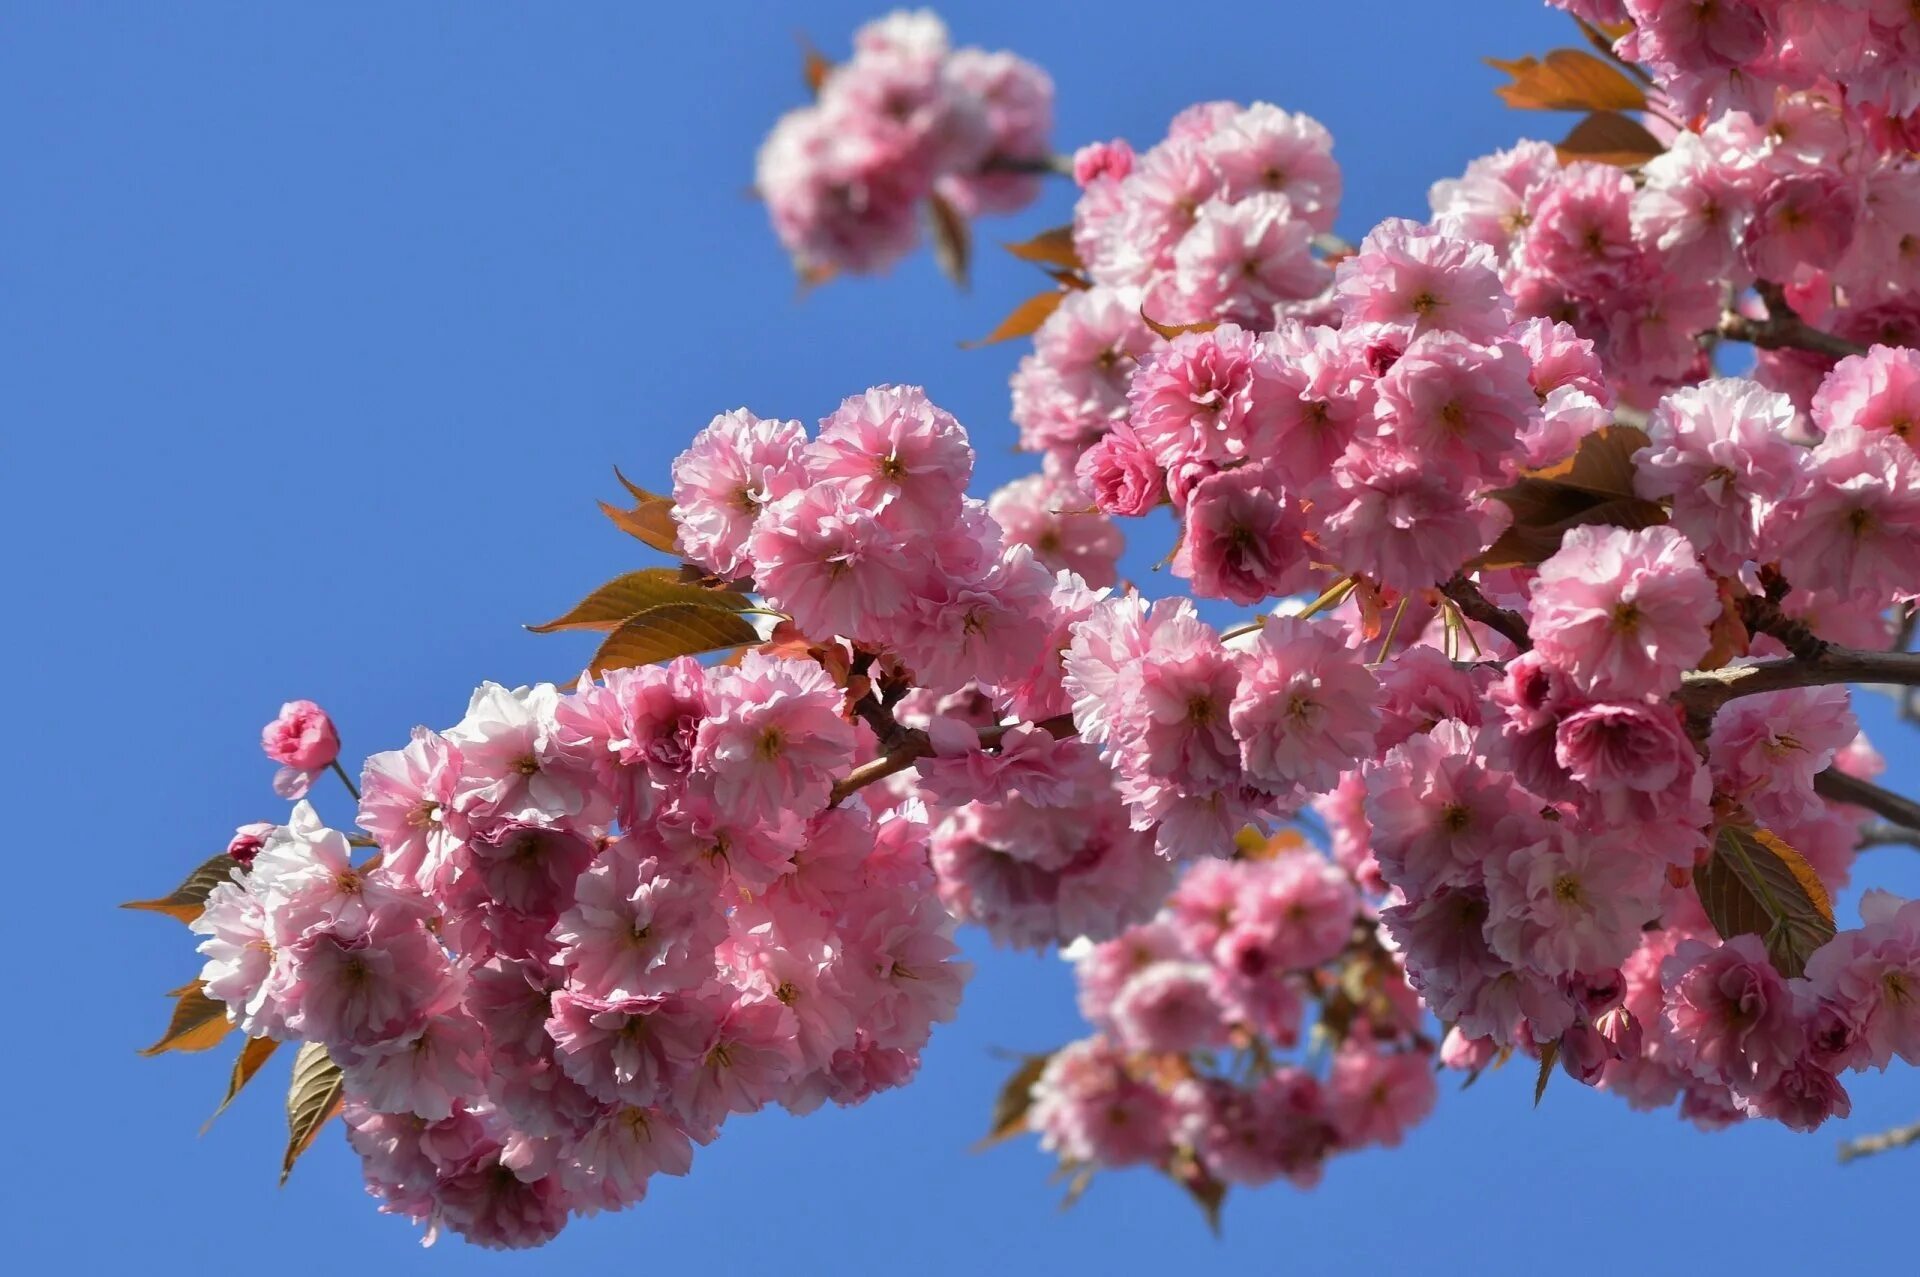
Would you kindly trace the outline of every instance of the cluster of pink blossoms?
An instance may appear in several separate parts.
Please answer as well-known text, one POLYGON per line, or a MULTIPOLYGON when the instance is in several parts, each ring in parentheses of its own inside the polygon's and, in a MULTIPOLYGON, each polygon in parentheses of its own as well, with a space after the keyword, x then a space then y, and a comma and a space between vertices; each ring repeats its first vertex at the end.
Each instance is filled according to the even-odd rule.
POLYGON ((1551 4, 1599 25, 1631 24, 1613 46, 1624 59, 1644 64, 1683 114, 1690 116, 1740 110, 1764 117, 1782 93, 1799 90, 1843 91, 1851 108, 1876 125, 1888 146, 1908 150, 1920 136, 1920 17, 1902 0, 1621 0, 1547 0, 1551 4))
POLYGON ((815 103, 784 115, 760 149, 756 182, 780 238, 802 273, 878 271, 909 252, 919 239, 922 207, 934 197, 960 217, 1015 212, 1035 199, 1050 152, 1054 86, 1043 70, 1009 53, 950 47, 946 27, 934 13, 899 11, 862 27, 855 35, 853 57, 827 72, 815 103))
POLYGON ((1025 448, 1050 454, 1063 470, 1125 416, 1128 381, 1138 360, 1164 343, 1143 320, 1143 313, 1159 324, 1183 325, 1225 319, 1254 330, 1271 327, 1279 316, 1317 315, 1332 269, 1315 251, 1315 236, 1331 230, 1341 197, 1341 175, 1327 130, 1313 119, 1262 103, 1211 102, 1190 108, 1173 121, 1166 139, 1138 156, 1122 141, 1087 147, 1077 156, 1076 177, 1084 189, 1075 211, 1073 237, 1090 287, 1070 293, 1035 335, 1035 353, 1023 360, 1013 380, 1014 413, 1025 448))
POLYGON ((569 1218, 640 1201, 653 1174, 682 1174, 730 1116, 777 1104, 804 1113, 827 1101, 848 1105, 911 1079, 933 1023, 952 1017, 966 976, 928 866, 928 822, 918 803, 829 805, 829 786, 852 765, 860 738, 841 712, 843 692, 817 663, 750 653, 734 667, 703 668, 692 660, 610 673, 573 691, 482 686, 460 724, 367 760, 358 822, 380 849, 375 863, 356 866, 347 834, 327 828, 305 801, 210 898, 199 921, 204 986, 249 1035, 323 1044, 344 1072, 349 1133, 382 1208, 491 1246, 537 1245, 569 1218))
POLYGON ((1431 1110, 1437 1096, 1431 1045, 1421 1032, 1424 1014, 1391 955, 1370 944, 1373 931, 1352 878, 1315 852, 1294 849, 1270 859, 1204 860, 1189 870, 1157 918, 1106 942, 1074 948, 1081 1010, 1099 1032, 1053 1053, 1033 1085, 1030 1124, 1066 1167, 1089 1170, 1151 1164, 1184 1181, 1253 1186, 1284 1178, 1303 1188, 1317 1183, 1327 1157, 1371 1145, 1392 1146, 1431 1110), (1302 1065, 1282 1063, 1284 1053, 1300 1045, 1308 1004, 1317 1004, 1315 1024, 1333 1043, 1324 1078, 1302 1065))

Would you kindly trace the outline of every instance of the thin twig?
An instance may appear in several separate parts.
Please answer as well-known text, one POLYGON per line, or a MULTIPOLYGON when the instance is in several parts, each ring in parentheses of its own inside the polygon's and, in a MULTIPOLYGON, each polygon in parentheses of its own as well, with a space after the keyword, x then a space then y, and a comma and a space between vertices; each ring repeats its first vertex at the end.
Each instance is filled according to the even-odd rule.
POLYGON ((1814 778, 1814 791, 1829 801, 1867 809, 1896 825, 1920 830, 1920 803, 1874 784, 1829 767, 1814 778))
POLYGON ((981 164, 979 171, 984 174, 1050 175, 1072 176, 1073 171, 1073 158, 1065 155, 1051 154, 1037 157, 991 156, 981 164))
POLYGON ((344 769, 336 757, 330 764, 331 768, 337 775, 349 793, 357 803, 360 799, 360 791, 349 775, 344 769))
POLYGON ((1681 697, 1691 707, 1711 712, 1724 702, 1737 697, 1803 687, 1853 683, 1920 686, 1920 654, 1853 649, 1824 645, 1819 655, 1799 656, 1687 673, 1681 697))
POLYGON ((1441 588, 1441 592, 1456 605, 1468 619, 1476 621, 1501 634, 1522 651, 1531 650, 1532 644, 1525 621, 1518 613, 1499 607, 1486 599, 1476 584, 1462 574, 1457 574, 1441 588))
POLYGON ((1838 1162, 1844 1164, 1861 1157, 1871 1156, 1920 1142, 1920 1121, 1878 1133, 1844 1142, 1838 1148, 1838 1162))
POLYGON ((1784 291, 1777 285, 1762 280, 1754 288, 1767 306, 1767 317, 1759 321, 1730 309, 1724 313, 1716 331, 1721 338, 1749 343, 1760 349, 1800 349, 1838 359, 1867 353, 1864 346, 1807 324, 1786 302, 1784 291))
POLYGON ((1880 846, 1892 846, 1905 845, 1920 849, 1920 829, 1885 821, 1876 821, 1862 827, 1857 847, 1863 849, 1880 846))
MULTIPOLYGON (((925 732, 918 729, 904 729, 904 734, 897 744, 879 756, 854 768, 832 787, 829 805, 834 807, 859 789, 905 770, 933 752, 931 740, 925 732)), ((1071 714, 1047 719, 1033 724, 1062 739, 1078 733, 1071 714)), ((981 747, 991 749, 997 747, 1012 727, 994 727, 980 733, 981 747)))

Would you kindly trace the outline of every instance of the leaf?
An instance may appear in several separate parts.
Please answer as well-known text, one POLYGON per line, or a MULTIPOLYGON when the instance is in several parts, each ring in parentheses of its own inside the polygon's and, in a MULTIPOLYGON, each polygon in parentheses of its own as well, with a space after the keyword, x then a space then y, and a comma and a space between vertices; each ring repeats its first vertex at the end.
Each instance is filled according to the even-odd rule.
POLYGON ((652 548, 678 557, 677 527, 672 516, 672 498, 652 493, 630 482, 615 468, 616 477, 635 499, 636 504, 631 510, 621 510, 603 501, 599 503, 601 510, 619 527, 652 548))
POLYGON ((606 637, 588 667, 596 675, 606 671, 668 661, 676 657, 728 649, 759 642, 758 630, 736 612, 703 603, 693 604, 681 602, 654 606, 626 619, 606 637))
POLYGON ((228 1020, 226 1004, 207 997, 198 982, 175 992, 176 1002, 167 1030, 158 1041, 141 1051, 141 1055, 150 1057, 171 1051, 194 1052, 206 1050, 217 1044, 234 1025, 228 1020))
POLYGON ((1761 937, 1775 969, 1790 979, 1803 975, 1808 957, 1835 936, 1836 929, 1830 896, 1809 863, 1796 850, 1768 831, 1727 824, 1717 830, 1710 856, 1694 869, 1694 889, 1708 917, 1723 940, 1747 933, 1761 937))
POLYGON ((1066 296, 1066 292, 1055 290, 1040 293, 1023 301, 985 338, 960 343, 963 349, 974 349, 1027 336, 1037 331, 1059 306, 1066 296))
POLYGON ((1542 58, 1528 56, 1512 61, 1488 59, 1489 64, 1512 77, 1512 83, 1498 87, 1495 92, 1507 105, 1520 109, 1580 111, 1615 111, 1643 109, 1647 104, 1643 90, 1611 63, 1584 51, 1565 48, 1551 51, 1542 58))
POLYGON ((1191 1170, 1174 1177, 1200 1207, 1210 1230, 1217 1239, 1221 1233, 1221 1214, 1228 1186, 1195 1163, 1191 1170))
POLYGON ((1557 1040, 1543 1045, 1540 1051, 1539 1069, 1534 1090, 1534 1104, 1536 1108, 1540 1105, 1554 1070, 1559 1054, 1559 1044, 1557 1040))
POLYGON ((342 1105, 343 1075, 322 1044, 307 1041, 301 1045, 295 1059, 287 1101, 289 1137, 279 1182, 285 1184, 297 1160, 312 1143, 321 1127, 339 1111, 342 1105))
POLYGON ((1081 270, 1084 265, 1079 256, 1074 241, 1073 226, 1070 224, 1043 230, 1026 241, 1004 244, 1006 251, 1024 261, 1061 267, 1076 271, 1081 270))
POLYGON ((1307 843, 1298 829, 1290 826, 1279 829, 1271 836, 1263 835, 1256 827, 1249 825, 1237 831, 1234 840, 1235 847, 1234 860, 1270 860, 1287 853, 1303 848, 1307 843))
POLYGON ((1024 1056, 1020 1065, 1007 1080, 998 1094, 993 1107, 988 1134, 975 1145, 975 1152, 993 1146, 1026 1130, 1026 1120, 1031 1104, 1031 1090, 1051 1058, 1051 1052, 1024 1056))
POLYGON ((1633 454, 1648 443, 1647 436, 1635 427, 1616 425, 1598 429, 1584 438, 1574 456, 1551 467, 1526 473, 1513 483, 1486 494, 1508 505, 1514 520, 1493 545, 1470 565, 1478 570, 1537 565, 1557 552, 1565 532, 1576 526, 1603 524, 1638 529, 1667 522, 1667 514, 1663 506, 1635 495, 1633 454))
POLYGON ((247 1039, 233 1066, 227 1091, 219 1106, 202 1127, 203 1134, 226 1109, 277 1049, 280 1043, 273 1038, 258 1037, 247 1039))
POLYGON ((1171 340, 1183 334, 1210 332, 1219 326, 1220 321, 1214 320, 1182 325, 1173 325, 1160 323, 1148 316, 1142 308, 1140 313, 1142 321, 1153 331, 1162 337, 1171 340))
POLYGON ((655 568, 626 573, 596 588, 564 615, 546 623, 526 626, 533 633, 549 633, 564 630, 613 630, 630 617, 650 608, 671 604, 711 607, 725 611, 737 611, 754 606, 750 597, 735 591, 692 584, 674 569, 655 568))
POLYGON ((125 909, 160 912, 187 924, 198 918, 208 897, 216 886, 230 879, 234 870, 241 866, 224 851, 209 858, 193 870, 184 881, 166 896, 153 899, 127 902, 119 906, 125 909))
POLYGON ((1560 162, 1588 161, 1629 168, 1637 166, 1663 153, 1667 148, 1641 124, 1625 116, 1609 111, 1601 111, 1589 115, 1579 122, 1557 148, 1560 162))
POLYGON ((963 291, 968 288, 971 250, 971 232, 963 215, 946 199, 936 192, 930 195, 926 206, 935 259, 942 272, 963 291))
POLYGON ((802 52, 802 73, 804 82, 810 93, 817 98, 833 67, 831 61, 802 34, 797 36, 802 52))

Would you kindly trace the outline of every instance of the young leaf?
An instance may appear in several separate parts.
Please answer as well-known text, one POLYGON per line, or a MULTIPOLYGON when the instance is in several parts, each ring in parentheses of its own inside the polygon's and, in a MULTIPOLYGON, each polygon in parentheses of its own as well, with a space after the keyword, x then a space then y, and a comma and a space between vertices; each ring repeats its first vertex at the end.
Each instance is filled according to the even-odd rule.
POLYGON ((192 1052, 206 1050, 217 1044, 233 1026, 227 1017, 227 1005, 207 997, 198 982, 177 991, 175 1006, 166 1031, 158 1041, 139 1052, 144 1056, 152 1056, 171 1051, 192 1052))
POLYGON ((1221 1214, 1227 1190, 1226 1184, 1195 1164, 1190 1172, 1180 1174, 1174 1177, 1200 1207, 1210 1230, 1217 1239, 1221 1233, 1221 1214))
POLYGON ((278 1048, 280 1042, 271 1038, 260 1037, 247 1039, 233 1066, 227 1091, 219 1106, 202 1127, 203 1134, 225 1110, 278 1048))
POLYGON ((749 596, 725 588, 709 588, 690 583, 674 569, 657 568, 628 572, 598 587, 565 614, 546 623, 525 627, 536 634, 575 629, 611 630, 641 611, 668 604, 684 604, 736 611, 753 606, 749 596))
POLYGON ((631 483, 616 469, 615 474, 637 502, 631 510, 621 510, 603 501, 599 503, 601 509, 618 527, 650 547, 670 555, 678 556, 677 527, 672 517, 672 499, 652 493, 631 483))
POLYGON ((1538 1107, 1543 1098, 1558 1059, 1559 1049, 1558 1040, 1544 1044, 1540 1049, 1539 1069, 1534 1089, 1534 1107, 1538 1107))
POLYGON ((211 891, 222 882, 228 881, 234 871, 241 866, 224 851, 209 858, 193 870, 183 882, 164 897, 123 903, 121 908, 162 913, 188 924, 198 918, 211 891))
POLYGON ((1050 265, 1077 271, 1084 267, 1075 248, 1072 224, 1044 230, 1024 242, 1004 244, 1006 250, 1019 259, 1044 265, 1050 265))
POLYGON ((1487 569, 1536 565, 1555 553, 1568 529, 1594 523, 1638 529, 1667 522, 1664 507, 1635 495, 1633 454, 1647 443, 1647 436, 1635 427, 1606 426, 1585 437, 1573 457, 1552 467, 1526 473, 1515 482, 1487 494, 1505 503, 1513 513, 1513 523, 1472 566, 1487 569))
POLYGON ((1148 316, 1142 308, 1141 317, 1146 325, 1157 334, 1169 340, 1186 333, 1200 333, 1209 332, 1220 326, 1218 320, 1179 325, 1163 324, 1148 316))
POLYGON ((1057 290, 1040 293, 1022 302, 985 338, 960 343, 963 349, 974 349, 1027 336, 1037 331, 1058 307, 1067 294, 1057 290))
POLYGON ((758 630, 736 612, 708 604, 677 602, 651 607, 626 619, 604 640, 589 666, 592 673, 662 662, 678 657, 728 649, 759 642, 758 630))
POLYGON ((798 35, 798 40, 801 46, 803 58, 802 71, 804 83, 812 95, 817 97, 833 68, 831 61, 803 35, 798 35))
POLYGON ((1803 976, 1807 959, 1836 934, 1830 895, 1804 857, 1769 831, 1724 824, 1716 832, 1711 856, 1694 870, 1694 888, 1706 914, 1723 940, 1746 933, 1761 936, 1774 967, 1788 978, 1803 976))
POLYGON ((343 1075, 322 1044, 308 1042, 301 1045, 295 1059, 287 1101, 289 1138, 279 1182, 284 1185, 298 1159, 311 1144, 321 1127, 339 1111, 342 1105, 343 1075))
POLYGON ((976 1151, 995 1145, 1024 1131, 1031 1102, 1031 1091, 1051 1057, 1050 1053, 1023 1056, 1022 1063, 1008 1079, 997 1096, 993 1107, 988 1134, 975 1146, 976 1151))
POLYGON ((1642 125, 1626 116, 1610 111, 1600 111, 1589 115, 1579 122, 1557 148, 1561 162, 1588 161, 1629 168, 1635 167, 1664 152, 1666 147, 1642 125))
POLYGON ((1488 59, 1489 64, 1511 76, 1513 83, 1496 88, 1496 92, 1509 106, 1521 109, 1609 111, 1638 110, 1648 105, 1643 90, 1616 67, 1594 55, 1576 49, 1556 49, 1539 59, 1529 56, 1510 61, 1488 59))
POLYGON ((941 195, 934 193, 928 198, 927 211, 935 258, 942 272, 963 291, 968 287, 971 250, 971 233, 967 222, 957 209, 941 195))

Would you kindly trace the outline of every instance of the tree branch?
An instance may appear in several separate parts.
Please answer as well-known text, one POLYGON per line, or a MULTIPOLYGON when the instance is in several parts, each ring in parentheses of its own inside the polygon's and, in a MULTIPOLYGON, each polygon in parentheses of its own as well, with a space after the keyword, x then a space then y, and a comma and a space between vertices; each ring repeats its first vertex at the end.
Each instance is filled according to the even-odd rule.
POLYGON ((1920 1142, 1920 1121, 1883 1132, 1844 1142, 1838 1148, 1838 1162, 1844 1164, 1861 1157, 1874 1155, 1920 1142))
POLYGON ((1687 673, 1681 697, 1690 707, 1712 712, 1726 701, 1737 697, 1802 687, 1850 683, 1920 686, 1920 654, 1863 650, 1828 646, 1819 655, 1794 657, 1687 673))
POLYGON ((1525 621, 1518 613, 1497 606, 1486 599, 1475 583, 1457 572, 1441 589, 1443 594, 1456 605, 1465 616, 1501 634, 1522 651, 1530 650, 1532 644, 1525 621))
POLYGON ((1814 778, 1814 791, 1828 801, 1867 809, 1898 826, 1920 831, 1920 803, 1874 784, 1829 767, 1814 778))
MULTIPOLYGON (((920 759, 933 753, 931 739, 921 729, 904 729, 904 735, 893 747, 877 757, 854 768, 832 787, 829 806, 836 806, 859 789, 907 769, 920 759)), ((1061 740, 1078 732, 1071 715, 1061 715, 1034 723, 1061 740)), ((989 749, 996 748, 1015 724, 1010 726, 990 728, 980 733, 981 747, 989 749)))
POLYGON ((1756 320, 1730 309, 1724 313, 1716 331, 1721 338, 1749 343, 1760 349, 1799 349, 1837 359, 1866 353, 1866 347, 1809 325, 1796 314, 1788 303, 1780 286, 1762 280, 1754 287, 1766 305, 1768 314, 1764 320, 1756 320))
POLYGON ((1071 156, 1052 154, 1038 157, 991 156, 982 163, 979 171, 984 174, 1052 175, 1072 176, 1073 172, 1073 161, 1071 156))
POLYGON ((1863 849, 1880 846, 1892 846, 1905 845, 1920 849, 1920 829, 1883 821, 1877 821, 1862 827, 1857 847, 1863 849))

